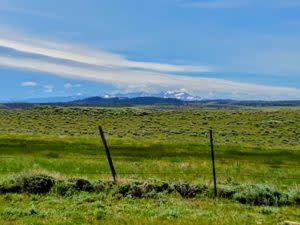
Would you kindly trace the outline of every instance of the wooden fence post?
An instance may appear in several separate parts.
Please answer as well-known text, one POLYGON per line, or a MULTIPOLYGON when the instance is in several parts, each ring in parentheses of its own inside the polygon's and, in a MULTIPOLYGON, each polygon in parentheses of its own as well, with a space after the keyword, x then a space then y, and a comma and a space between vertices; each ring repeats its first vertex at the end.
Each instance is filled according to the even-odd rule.
POLYGON ((102 141, 103 144, 106 152, 107 160, 108 160, 111 172, 112 173, 113 181, 116 182, 116 173, 113 163, 109 149, 107 144, 103 130, 101 126, 98 127, 99 131, 102 141))
POLYGON ((214 129, 210 128, 210 142, 211 150, 212 166, 213 172, 214 188, 214 194, 216 198, 217 195, 217 190, 216 175, 215 165, 214 150, 213 134, 213 130, 214 129))

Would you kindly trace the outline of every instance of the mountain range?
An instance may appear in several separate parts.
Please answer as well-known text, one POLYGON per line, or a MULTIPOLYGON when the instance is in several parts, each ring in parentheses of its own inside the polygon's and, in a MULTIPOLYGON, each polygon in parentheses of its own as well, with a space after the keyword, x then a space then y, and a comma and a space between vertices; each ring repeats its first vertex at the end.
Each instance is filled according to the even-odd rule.
MULTIPOLYGON (((169 98, 180 99, 178 100, 186 101, 190 101, 199 100, 202 98, 194 96, 193 96, 183 91, 165 91, 167 92, 162 92, 154 94, 150 94, 145 92, 140 92, 120 93, 104 94, 103 96, 99 96, 99 98, 103 98, 108 99, 114 98, 127 99, 143 97, 169 98)), ((65 96, 49 97, 31 98, 19 99, 15 99, 4 101, 1 102, 5 103, 65 103, 74 101, 81 100, 91 97, 95 97, 94 96, 82 95, 77 95, 73 96, 65 96)))
POLYGON ((217 99, 208 100, 202 99, 199 97, 191 95, 183 91, 168 91, 155 94, 151 94, 143 92, 123 93, 107 94, 101 97, 99 96, 79 96, 59 97, 41 98, 37 98, 18 100, 11 101, 2 103, 1 107, 19 107, 23 108, 26 107, 30 107, 33 105, 43 105, 86 106, 122 106, 145 105, 169 105, 210 106, 280 106, 300 106, 300 100, 282 101, 267 101, 251 100, 253 101, 245 100, 217 99))
POLYGON ((167 98, 171 98, 180 100, 184 101, 188 101, 201 100, 201 98, 196 96, 194 96, 182 90, 177 91, 173 91, 169 90, 169 91, 162 92, 151 94, 150 94, 146 92, 137 92, 125 93, 107 94, 103 97, 108 98, 115 98, 113 97, 122 98, 131 98, 148 97, 167 98))

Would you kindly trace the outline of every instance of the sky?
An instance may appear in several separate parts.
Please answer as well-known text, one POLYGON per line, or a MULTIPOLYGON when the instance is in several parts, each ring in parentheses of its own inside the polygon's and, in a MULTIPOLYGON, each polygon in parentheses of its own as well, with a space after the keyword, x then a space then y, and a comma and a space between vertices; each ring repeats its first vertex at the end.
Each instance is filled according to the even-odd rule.
POLYGON ((61 96, 103 96, 107 94, 142 92, 152 94, 169 91, 185 92, 205 99, 228 98, 242 100, 291 100, 300 99, 300 0, 126 0, 0 0, 0 101, 61 96))

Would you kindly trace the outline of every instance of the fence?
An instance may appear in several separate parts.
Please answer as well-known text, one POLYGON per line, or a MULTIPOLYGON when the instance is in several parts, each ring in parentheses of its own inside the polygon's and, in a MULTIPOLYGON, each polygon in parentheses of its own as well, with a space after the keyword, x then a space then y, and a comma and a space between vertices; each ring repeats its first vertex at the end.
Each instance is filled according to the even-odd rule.
MULTIPOLYGON (((205 169, 194 171, 196 170, 185 170, 173 172, 163 171, 164 172, 158 171, 143 172, 139 171, 130 171, 118 170, 118 167, 115 168, 105 137, 103 130, 100 126, 99 131, 106 155, 111 172, 95 169, 92 171, 86 170, 74 171, 70 170, 66 171, 57 171, 63 173, 70 174, 74 174, 81 175, 85 174, 90 175, 112 175, 114 181, 116 181, 117 173, 120 177, 124 176, 125 177, 129 175, 146 176, 179 176, 184 178, 186 176, 203 176, 210 177, 216 188, 217 180, 220 176, 223 179, 229 176, 240 177, 248 177, 256 179, 259 178, 286 180, 287 181, 296 183, 300 183, 300 176, 292 176, 288 174, 282 174, 287 170, 291 170, 300 171, 300 165, 295 165, 285 164, 281 163, 278 167, 282 170, 286 170, 280 172, 280 175, 276 175, 262 172, 258 173, 258 172, 253 173, 242 171, 236 172, 230 171, 224 171, 220 169, 220 165, 228 164, 232 164, 236 163, 243 167, 243 162, 227 159, 223 159, 215 158, 214 152, 213 133, 210 129, 210 135, 211 157, 212 161, 210 166, 205 169)), ((104 159, 99 154, 91 156, 80 157, 82 158, 66 156, 54 160, 73 160, 75 161, 80 159, 81 161, 88 160, 94 160, 97 162, 104 159)), ((4 174, 11 173, 19 173, 25 170, 30 170, 30 168, 22 168, 16 169, 8 168, 4 169, 0 169, 0 173, 4 174)), ((18 156, 0 156, 0 160, 14 159, 18 156)), ((258 163, 247 161, 247 164, 250 164, 256 167, 258 163)), ((264 165, 273 166, 266 163, 264 165)))

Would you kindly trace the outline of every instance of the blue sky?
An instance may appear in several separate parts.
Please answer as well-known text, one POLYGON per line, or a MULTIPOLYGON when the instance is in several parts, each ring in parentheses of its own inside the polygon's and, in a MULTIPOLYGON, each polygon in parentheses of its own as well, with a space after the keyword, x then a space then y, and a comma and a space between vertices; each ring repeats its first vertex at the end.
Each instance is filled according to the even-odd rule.
POLYGON ((262 99, 266 100, 289 99, 300 99, 300 0, 173 0, 106 0, 87 0, 83 1, 69 0, 0 0, 0 100, 59 96, 84 95, 103 95, 108 93, 145 92, 150 94, 168 90, 185 92, 205 98, 262 99))

